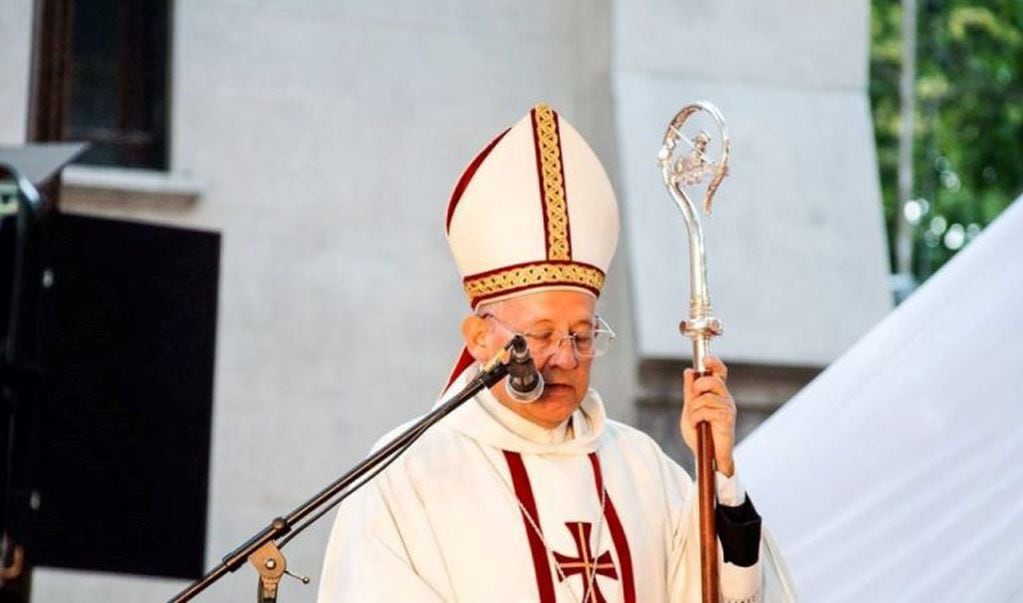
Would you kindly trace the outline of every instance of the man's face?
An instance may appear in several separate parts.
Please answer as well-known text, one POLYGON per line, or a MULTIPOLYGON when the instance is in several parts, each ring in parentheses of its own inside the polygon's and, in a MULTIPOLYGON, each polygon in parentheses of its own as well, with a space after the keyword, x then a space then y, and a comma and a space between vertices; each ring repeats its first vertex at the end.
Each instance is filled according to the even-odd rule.
MULTIPOLYGON (((543 334, 554 332, 555 339, 593 327, 595 298, 582 292, 554 290, 539 292, 510 299, 482 308, 482 314, 492 314, 497 321, 470 315, 462 327, 470 350, 479 361, 489 359, 512 338, 512 333, 502 323, 520 333, 543 334)), ((491 389, 500 402, 518 414, 537 424, 551 428, 565 421, 580 404, 587 391, 593 358, 579 357, 575 352, 571 341, 564 340, 552 351, 538 352, 531 341, 531 349, 534 362, 544 378, 545 387, 540 399, 526 405, 513 400, 506 393, 503 382, 491 389)))

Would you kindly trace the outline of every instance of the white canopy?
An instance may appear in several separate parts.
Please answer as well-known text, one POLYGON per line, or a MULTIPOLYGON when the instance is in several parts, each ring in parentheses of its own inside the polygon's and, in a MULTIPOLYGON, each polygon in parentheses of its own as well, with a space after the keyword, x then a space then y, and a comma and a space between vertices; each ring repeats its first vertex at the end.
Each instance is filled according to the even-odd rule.
MULTIPOLYGON (((742 475, 789 563, 798 592, 806 601, 1023 601, 1023 381, 1023 197, 945 267, 741 444, 738 454, 742 475)), ((797 323, 792 325, 792 336, 800 336, 797 323)))

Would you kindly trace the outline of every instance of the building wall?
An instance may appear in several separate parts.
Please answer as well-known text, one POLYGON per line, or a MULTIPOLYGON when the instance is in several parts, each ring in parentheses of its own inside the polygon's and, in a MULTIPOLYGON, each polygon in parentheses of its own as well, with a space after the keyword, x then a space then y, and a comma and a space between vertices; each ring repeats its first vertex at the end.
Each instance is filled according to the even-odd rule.
POLYGON ((867 90, 869 2, 791 0, 781 5, 774 3, 632 0, 615 3, 613 72, 620 169, 634 287, 633 296, 640 355, 645 358, 686 358, 689 347, 679 339, 676 327, 687 308, 689 282, 685 236, 681 218, 665 190, 655 159, 670 118, 684 105, 703 99, 713 101, 726 117, 731 138, 731 168, 716 197, 713 216, 702 216, 711 298, 726 334, 715 342, 715 350, 730 361, 769 366, 826 366, 891 309, 884 227, 867 90))
MULTIPOLYGON (((170 173, 158 174, 71 167, 66 174, 65 211, 221 231, 223 238, 215 396, 208 562, 213 562, 277 515, 290 510, 361 458, 380 435, 429 408, 460 348, 459 322, 467 307, 442 231, 447 198, 464 165, 499 131, 519 119, 535 102, 550 101, 614 168, 609 59, 610 27, 608 2, 339 2, 313 0, 297 3, 180 0, 174 10, 170 173)), ((182 582, 38 569, 34 586, 37 600, 161 601, 184 586, 182 582)), ((601 360, 596 379, 616 416, 629 415, 632 359, 624 261, 620 257, 610 272, 604 312, 622 335, 615 354, 601 360)), ((318 578, 330 519, 286 547, 291 569, 318 578)), ((247 567, 211 589, 202 600, 242 600, 252 596, 254 573, 247 567)), ((316 588, 285 580, 283 599, 313 601, 316 588)), ((14 29, 24 48, 28 43, 25 1, 14 29)), ((24 103, 24 92, 3 91, 3 103, 24 103)), ((26 67, 5 62, 5 70, 26 73, 26 67)))
MULTIPOLYGON (((613 353, 599 361, 594 377, 614 417, 636 422, 681 456, 673 397, 686 346, 674 330, 684 308, 684 254, 681 226, 659 182, 654 161, 664 123, 683 102, 705 96, 717 101, 734 125, 736 171, 717 216, 723 230, 709 231, 713 291, 726 327, 736 333, 719 348, 742 369, 734 388, 753 418, 765 416, 885 310, 879 204, 865 95, 867 2, 819 4, 800 0, 772 13, 737 2, 723 3, 622 0, 385 2, 178 0, 174 5, 170 173, 69 168, 64 211, 215 230, 223 233, 208 554, 209 564, 279 514, 287 511, 357 461, 379 435, 429 407, 459 349, 458 324, 467 306, 443 236, 444 204, 462 168, 491 137, 541 99, 554 105, 595 146, 622 198, 626 228, 600 305, 620 336, 613 353), (793 314, 787 297, 759 296, 760 278, 787 278, 825 264, 801 292, 820 307, 809 314, 812 327, 852 309, 855 320, 784 340, 774 335, 793 314), (777 274, 772 254, 751 265, 749 258, 767 247, 782 255, 785 271, 777 274), (801 151, 786 164, 788 135, 801 151), (850 242, 839 255, 827 246, 837 239, 850 242)), ((36 600, 166 600, 183 582, 38 569, 35 584, 36 600)), ((0 3, 0 35, 5 40, 0 75, 16 84, 0 89, 0 108, 17 119, 0 120, 2 141, 19 143, 24 131, 31 1, 0 3)), ((318 578, 328 520, 286 548, 292 570, 318 578)), ((254 575, 248 567, 214 587, 202 600, 238 600, 252 595, 254 575)), ((285 580, 283 599, 313 601, 316 590, 285 580)))
POLYGON ((0 144, 21 144, 25 138, 27 120, 29 75, 32 27, 32 0, 9 0, 0 4, 0 38, 3 42, 3 50, 0 55, 0 114, 0 144))

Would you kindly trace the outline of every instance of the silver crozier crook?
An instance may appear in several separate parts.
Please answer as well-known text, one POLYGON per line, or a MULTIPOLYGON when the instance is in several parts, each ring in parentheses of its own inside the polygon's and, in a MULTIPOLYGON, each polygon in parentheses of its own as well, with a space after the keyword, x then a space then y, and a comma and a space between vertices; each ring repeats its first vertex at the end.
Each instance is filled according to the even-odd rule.
MULTIPOLYGON (((709 352, 710 339, 722 333, 720 321, 713 317, 707 281, 703 235, 696 206, 689 192, 708 181, 701 203, 704 211, 709 215, 715 192, 728 171, 729 141, 723 117, 717 108, 709 102, 697 102, 681 109, 668 125, 658 157, 665 185, 682 213, 688 233, 691 287, 688 318, 681 323, 679 330, 692 341, 694 370, 700 375, 706 372, 705 359, 709 352), (690 117, 701 112, 708 114, 716 125, 719 138, 720 158, 710 157, 708 149, 713 141, 712 135, 701 129, 691 138, 684 135, 683 126, 690 117)), ((717 539, 714 509, 715 486, 714 471, 714 446, 709 424, 702 421, 698 426, 698 451, 696 460, 700 518, 700 535, 702 600, 706 603, 719 603, 720 595, 717 556, 717 539)))

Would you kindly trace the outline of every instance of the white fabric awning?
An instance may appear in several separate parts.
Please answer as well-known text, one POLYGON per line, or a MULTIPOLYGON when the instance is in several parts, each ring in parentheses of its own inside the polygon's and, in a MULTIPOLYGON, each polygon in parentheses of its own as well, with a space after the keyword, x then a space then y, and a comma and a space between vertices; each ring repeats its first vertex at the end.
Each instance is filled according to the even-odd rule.
POLYGON ((1023 385, 1023 197, 944 268, 741 444, 738 454, 741 473, 785 555, 803 601, 1023 601, 1023 385))

